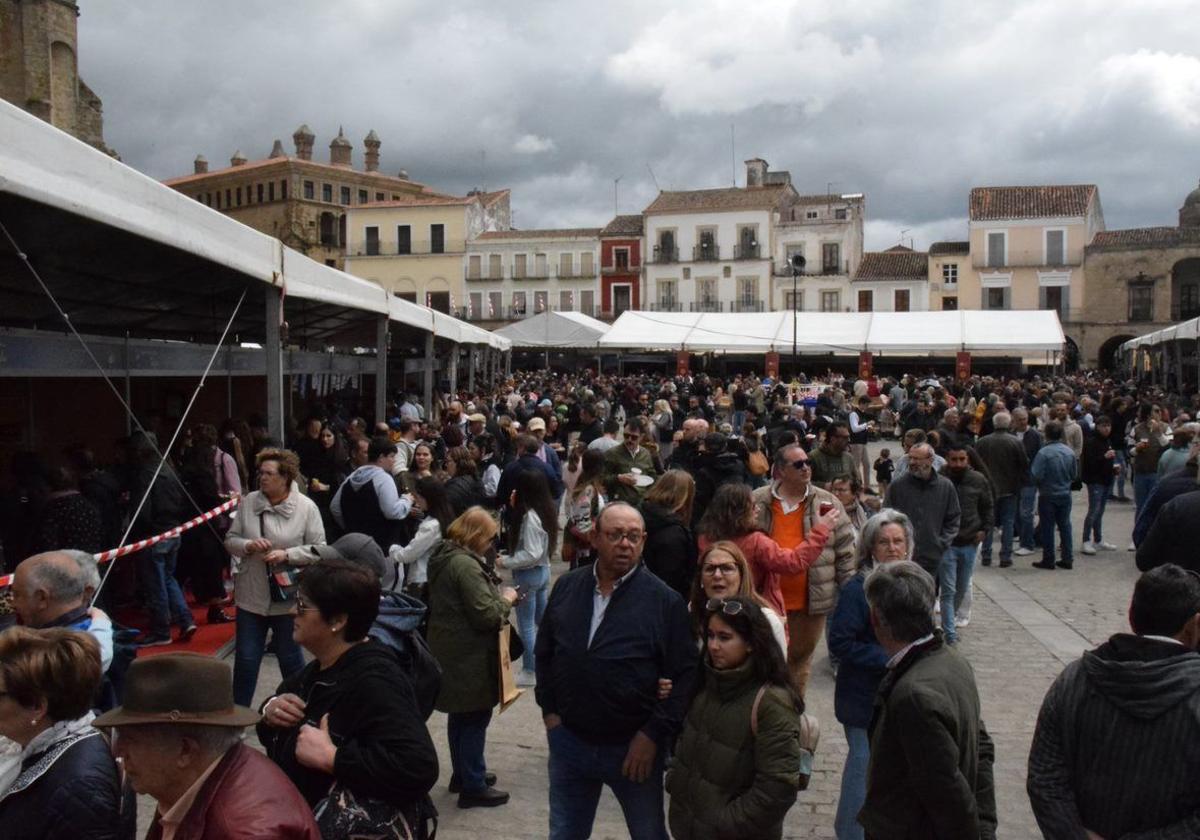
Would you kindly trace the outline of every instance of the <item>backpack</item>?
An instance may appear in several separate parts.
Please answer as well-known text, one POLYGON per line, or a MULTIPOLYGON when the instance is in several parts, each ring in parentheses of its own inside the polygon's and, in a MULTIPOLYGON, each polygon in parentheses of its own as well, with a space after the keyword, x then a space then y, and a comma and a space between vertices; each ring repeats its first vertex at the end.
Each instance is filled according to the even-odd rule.
POLYGON ((416 598, 400 592, 384 592, 381 598, 379 613, 368 634, 393 650, 400 665, 409 678, 423 719, 427 721, 432 714, 441 687, 442 669, 419 630, 427 612, 426 606, 416 598))
MULTIPOLYGON (((820 736, 820 726, 816 717, 807 713, 800 713, 799 718, 799 732, 800 760, 798 770, 798 790, 807 790, 813 770, 813 763, 820 736)), ((752 735, 757 736, 758 726, 758 708, 768 687, 765 683, 757 691, 751 711, 750 726, 752 735)))

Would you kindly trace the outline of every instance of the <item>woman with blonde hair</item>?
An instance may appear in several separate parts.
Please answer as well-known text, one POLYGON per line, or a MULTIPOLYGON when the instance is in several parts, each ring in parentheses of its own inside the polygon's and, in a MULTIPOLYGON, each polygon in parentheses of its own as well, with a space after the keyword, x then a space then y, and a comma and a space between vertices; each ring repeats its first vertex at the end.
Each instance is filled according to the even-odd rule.
POLYGON ((686 600, 690 592, 696 573, 697 550, 695 540, 690 527, 695 491, 695 482, 690 474, 682 470, 670 470, 661 476, 647 492, 640 509, 646 526, 646 541, 643 554, 645 566, 686 600))
POLYGON ((500 580, 485 555, 490 551, 499 526, 491 514, 480 506, 472 506, 451 523, 428 565, 429 647, 444 671, 436 708, 448 714, 447 735, 453 771, 450 784, 451 792, 459 792, 459 807, 490 807, 507 803, 510 794, 492 787, 496 776, 487 773, 484 755, 487 728, 499 697, 499 633, 519 595, 510 587, 499 588, 500 580))
POLYGON ((705 604, 713 598, 722 599, 736 597, 753 601, 763 607, 775 639, 786 657, 787 646, 784 619, 754 588, 753 576, 746 557, 736 543, 722 539, 708 546, 699 561, 700 573, 695 579, 689 594, 689 608, 696 637, 701 641, 705 616, 705 604))

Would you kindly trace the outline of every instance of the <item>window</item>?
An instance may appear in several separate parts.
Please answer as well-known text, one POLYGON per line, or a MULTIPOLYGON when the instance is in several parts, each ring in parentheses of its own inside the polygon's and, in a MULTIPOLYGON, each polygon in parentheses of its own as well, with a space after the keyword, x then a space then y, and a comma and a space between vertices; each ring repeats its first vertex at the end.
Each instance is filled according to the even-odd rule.
POLYGON ((488 310, 486 314, 487 318, 497 318, 502 316, 502 301, 503 297, 502 292, 488 292, 488 310))
POLYGON ((527 267, 527 254, 515 254, 514 258, 512 275, 514 279, 524 279, 528 276, 527 267))
POLYGON ((1051 310, 1058 312, 1060 320, 1065 321, 1069 319, 1069 286, 1039 286, 1039 308, 1051 310))
POLYGON ((699 229, 698 238, 698 244, 694 258, 697 261, 719 260, 719 252, 717 242, 717 233, 715 229, 709 228, 699 229))
POLYGON ((1006 245, 1007 241, 1006 232, 1001 231, 997 232, 987 232, 986 237, 986 266, 994 268, 1004 267, 1007 263, 1006 245))
POLYGON ((232 189, 225 189, 225 205, 227 209, 233 206, 232 201, 232 189))
POLYGON ((613 250, 614 264, 617 269, 625 270, 629 268, 630 262, 630 248, 616 248, 613 250))
POLYGON ((859 290, 857 294, 857 307, 859 312, 868 312, 873 311, 873 290, 859 290))
POLYGON ((364 189, 360 189, 358 192, 358 203, 363 204, 368 203, 368 191, 364 189))
POLYGON ((444 224, 431 224, 430 229, 430 253, 445 253, 445 228, 444 224))
POLYGON ((498 254, 489 254, 489 260, 488 277, 492 279, 499 279, 503 277, 502 266, 502 257, 498 254))
MULTIPOLYGON (((332 203, 333 199, 333 189, 331 184, 322 184, 322 200, 326 202, 332 203)), ((261 187, 260 189, 260 202, 261 200, 261 187)))
POLYGON ((1129 287, 1128 310, 1128 321, 1153 321, 1153 284, 1131 283, 1129 287))
POLYGON ((394 292, 393 295, 399 299, 414 303, 416 303, 416 292, 394 292))
POLYGON ((481 275, 482 257, 479 255, 470 255, 468 258, 468 279, 480 279, 481 275))
POLYGON ((759 244, 757 238, 757 226, 747 225, 738 227, 738 251, 735 255, 735 258, 746 259, 759 259, 759 244))
POLYGON ((1000 288, 991 287, 983 289, 983 297, 982 308, 988 310, 1004 310, 1009 309, 1010 292, 1010 288, 1006 287, 1000 288))
POLYGON ((1179 311, 1176 320, 1187 320, 1200 315, 1200 286, 1195 283, 1186 283, 1179 286, 1179 311))
POLYGON ((275 199, 275 183, 270 181, 267 185, 267 189, 268 201, 273 202, 275 199))
POLYGON ((700 278, 696 280, 696 311, 719 311, 718 306, 717 283, 716 278, 700 278))
POLYGON ((678 258, 678 254, 674 230, 660 230, 658 236, 658 244, 656 247, 656 262, 665 263, 675 262, 678 258))
POLYGON ((381 192, 375 192, 375 202, 381 202, 385 200, 385 193, 381 192))
POLYGON ((242 187, 238 186, 236 189, 235 195, 236 199, 236 206, 242 206, 242 187))
MULTIPOLYGON (((787 263, 783 268, 782 274, 790 276, 792 261, 792 257, 798 255, 801 257, 805 257, 805 247, 804 243, 791 244, 786 246, 786 253, 787 263)), ((807 270, 807 266, 799 273, 804 274, 807 270)))
POLYGON ((835 211, 835 220, 848 220, 848 210, 845 208, 836 208, 835 211))
POLYGON ((1060 266, 1065 264, 1065 245, 1066 231, 1061 229, 1047 229, 1045 233, 1045 265, 1060 266))
POLYGON ((216 193, 216 208, 219 209, 221 208, 221 194, 219 190, 216 193))
POLYGON ((573 253, 569 252, 561 252, 558 273, 559 277, 571 277, 573 274, 573 253))
POLYGON ((280 193, 281 199, 286 200, 288 196, 288 182, 285 180, 280 180, 280 193))
POLYGON ((956 311, 958 308, 958 296, 945 296, 941 298, 942 311, 956 311))
POLYGON ((580 276, 586 277, 590 277, 594 275, 594 267, 593 263, 594 257, 592 251, 586 251, 581 253, 580 266, 580 276))
POLYGON ((548 292, 543 290, 534 292, 534 304, 536 313, 541 313, 547 311, 548 305, 548 292))
POLYGON ((804 292, 801 290, 794 291, 788 290, 784 292, 784 309, 790 311, 803 311, 804 307, 804 292))
POLYGON ((205 202, 207 206, 212 206, 212 193, 205 193, 205 202))
MULTIPOLYGON (((337 264, 337 259, 325 259, 325 265, 336 268, 337 264)), ((415 301, 415 293, 413 296, 414 303, 415 301)))
POLYGON ((535 254, 535 277, 542 278, 548 277, 547 260, 547 255, 543 253, 535 254))
POLYGON ((379 228, 376 226, 369 226, 365 228, 365 251, 366 255, 371 256, 380 255, 379 228))
POLYGON ((906 312, 910 311, 910 290, 906 289, 895 289, 893 297, 893 310, 897 312, 906 312))
POLYGON ((745 311, 756 311, 759 303, 758 294, 758 277, 743 277, 738 279, 737 283, 739 308, 745 311))
POLYGON ((944 286, 956 286, 958 278, 958 267, 956 263, 948 263, 942 265, 942 279, 944 286))
POLYGON ((819 215, 818 211, 812 210, 808 210, 805 214, 805 218, 809 220, 813 220, 817 219, 819 215))
POLYGON ((310 180, 303 181, 303 195, 305 199, 311 200, 315 198, 315 187, 314 182, 310 180))
POLYGON ((351 204, 351 189, 347 186, 342 186, 339 191, 340 195, 340 204, 347 206, 351 204))
POLYGON ((468 299, 468 319, 478 319, 482 317, 482 306, 483 296, 481 292, 470 292, 468 299))
POLYGON ((403 255, 412 254, 411 226, 407 225, 397 225, 397 240, 398 244, 397 253, 403 255))
POLYGON ((573 292, 569 290, 564 290, 560 292, 559 307, 560 311, 572 311, 574 307, 573 292))
POLYGON ((667 311, 671 311, 676 307, 678 302, 677 289, 677 281, 673 280, 657 280, 658 305, 661 310, 667 311))
POLYGON ((840 273, 840 243, 822 243, 822 274, 835 274, 840 273))
POLYGON ((583 290, 580 295, 580 311, 590 315, 595 315, 594 290, 583 290))
POLYGON ((512 310, 511 315, 515 317, 523 316, 526 312, 526 292, 522 291, 514 291, 512 297, 512 310))
POLYGON ((821 293, 821 312, 835 312, 840 311, 841 307, 840 302, 840 291, 836 290, 823 290, 821 293))

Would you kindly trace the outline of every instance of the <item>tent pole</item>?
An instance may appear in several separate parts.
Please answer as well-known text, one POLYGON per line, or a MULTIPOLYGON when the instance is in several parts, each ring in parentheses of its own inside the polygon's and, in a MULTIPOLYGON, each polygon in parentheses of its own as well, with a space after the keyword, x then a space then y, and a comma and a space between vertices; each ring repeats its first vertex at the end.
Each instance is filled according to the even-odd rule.
POLYGON ((389 321, 387 315, 379 315, 377 319, 376 353, 375 390, 375 422, 387 420, 386 412, 389 336, 389 321))
MULTIPOLYGON (((131 406, 131 385, 130 334, 127 330, 125 334, 124 351, 124 356, 125 378, 124 386, 125 394, 125 402, 127 406, 131 406)), ((133 419, 131 414, 128 410, 126 413, 126 431, 127 435, 132 435, 133 427, 133 419)), ((231 409, 227 416, 232 416, 231 409)))
POLYGON ((282 290, 273 286, 265 292, 266 310, 266 324, 265 353, 267 388, 267 417, 269 434, 281 443, 286 440, 284 432, 284 418, 283 367, 281 325, 283 312, 282 290))
POLYGON ((477 351, 474 345, 469 348, 468 365, 468 390, 473 396, 475 392, 475 377, 476 357, 477 351))
POLYGON ((454 343, 448 359, 449 365, 448 375, 451 400, 456 399, 458 391, 458 359, 460 351, 460 344, 454 343))
POLYGON ((423 397, 426 419, 432 423, 433 397, 434 357, 434 336, 432 331, 425 336, 425 345, 423 389, 423 397))

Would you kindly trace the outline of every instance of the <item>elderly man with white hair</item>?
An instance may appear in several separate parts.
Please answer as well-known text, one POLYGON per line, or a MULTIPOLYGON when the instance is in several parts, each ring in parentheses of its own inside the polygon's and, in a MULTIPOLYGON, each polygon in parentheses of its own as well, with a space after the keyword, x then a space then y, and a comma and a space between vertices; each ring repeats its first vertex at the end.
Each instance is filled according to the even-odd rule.
MULTIPOLYGON (((1029 460, 1023 443, 1011 432, 1012 416, 1003 410, 992 416, 994 432, 980 438, 975 445, 976 452, 986 467, 991 481, 995 503, 995 521, 1001 531, 1000 566, 1006 568, 1012 565, 1014 531, 1016 526, 1020 492, 1029 470, 1029 460)), ((992 562, 992 548, 994 529, 988 529, 981 546, 981 564, 989 567, 992 562)))
POLYGON ((949 479, 936 473, 933 468, 934 450, 926 442, 912 446, 908 453, 909 469, 889 484, 884 504, 905 513, 913 523, 915 538, 914 560, 931 575, 936 575, 942 558, 958 532, 961 516, 961 510, 955 486, 949 479))

